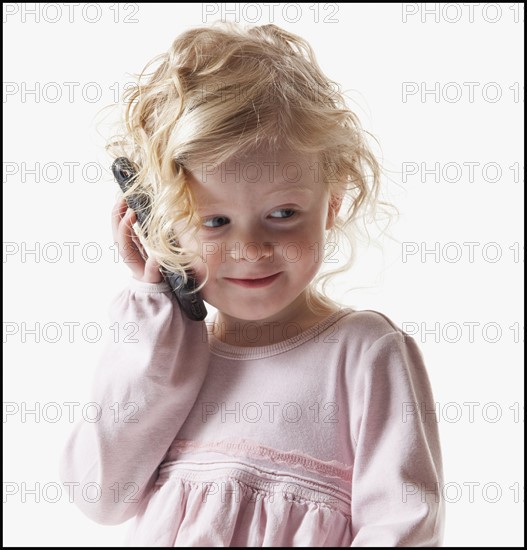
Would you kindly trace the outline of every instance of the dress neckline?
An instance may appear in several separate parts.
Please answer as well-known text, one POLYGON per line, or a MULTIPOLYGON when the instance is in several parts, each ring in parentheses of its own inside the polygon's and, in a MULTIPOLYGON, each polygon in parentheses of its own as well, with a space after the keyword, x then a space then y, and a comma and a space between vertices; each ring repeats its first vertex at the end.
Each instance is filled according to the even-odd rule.
MULTIPOLYGON (((279 342, 262 346, 237 346, 230 344, 224 342, 210 332, 208 334, 209 347, 212 354, 223 357, 240 360, 264 358, 283 353, 299 346, 318 335, 320 335, 341 318, 356 311, 348 307, 343 307, 331 314, 323 320, 316 323, 309 328, 291 337, 279 342)), ((216 323, 217 313, 212 317, 210 323, 216 323)))

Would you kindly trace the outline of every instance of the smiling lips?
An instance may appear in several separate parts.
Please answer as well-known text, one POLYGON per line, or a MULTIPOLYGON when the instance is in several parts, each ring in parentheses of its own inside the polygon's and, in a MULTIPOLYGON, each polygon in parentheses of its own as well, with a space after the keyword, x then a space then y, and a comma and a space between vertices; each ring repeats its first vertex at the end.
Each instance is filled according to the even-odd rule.
POLYGON ((269 285, 277 279, 281 273, 281 272, 272 275, 267 277, 255 279, 246 279, 224 278, 228 281, 243 287, 250 288, 258 288, 263 287, 269 285))

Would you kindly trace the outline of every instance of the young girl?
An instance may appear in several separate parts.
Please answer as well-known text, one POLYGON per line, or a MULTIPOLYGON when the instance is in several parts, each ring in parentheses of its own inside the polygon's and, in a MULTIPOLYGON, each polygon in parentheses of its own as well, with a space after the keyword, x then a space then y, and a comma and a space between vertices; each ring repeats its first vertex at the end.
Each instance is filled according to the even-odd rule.
POLYGON ((135 339, 107 342, 93 387, 93 401, 99 404, 102 415, 95 421, 80 421, 68 441, 61 462, 62 480, 76 486, 75 501, 84 513, 98 523, 117 524, 133 518, 127 544, 141 546, 440 546, 443 537, 442 462, 432 391, 418 345, 382 313, 339 306, 317 288, 321 263, 334 261, 337 237, 351 235, 351 227, 377 200, 380 170, 356 117, 320 69, 307 42, 273 25, 243 29, 231 23, 185 31, 158 60, 159 66, 128 93, 125 134, 109 145, 114 157, 126 155, 139 169, 131 193, 147 195, 152 208, 143 225, 121 197, 113 211, 113 235, 134 276, 112 304, 111 317, 121 327, 136 327, 135 339), (188 319, 161 273, 160 267, 186 276, 192 269, 204 301, 218 310, 204 322, 188 319))

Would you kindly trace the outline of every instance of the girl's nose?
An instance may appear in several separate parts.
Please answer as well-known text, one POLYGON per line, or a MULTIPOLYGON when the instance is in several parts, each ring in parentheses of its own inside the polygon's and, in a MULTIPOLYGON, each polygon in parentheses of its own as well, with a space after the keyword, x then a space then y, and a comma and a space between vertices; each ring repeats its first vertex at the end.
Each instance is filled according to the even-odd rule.
POLYGON ((250 262, 256 262, 273 258, 275 253, 275 248, 278 243, 271 241, 267 238, 259 238, 253 233, 243 238, 236 238, 225 243, 225 250, 226 256, 237 261, 244 260, 250 262))

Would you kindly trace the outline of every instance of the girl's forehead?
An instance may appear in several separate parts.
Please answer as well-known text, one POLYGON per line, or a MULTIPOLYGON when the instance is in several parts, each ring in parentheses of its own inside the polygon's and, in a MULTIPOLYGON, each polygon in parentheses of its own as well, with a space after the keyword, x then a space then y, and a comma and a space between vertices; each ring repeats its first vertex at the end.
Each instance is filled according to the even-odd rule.
POLYGON ((316 155, 287 152, 280 153, 244 156, 243 158, 233 157, 222 163, 204 162, 190 172, 194 180, 201 187, 216 186, 221 183, 229 184, 246 183, 256 183, 280 186, 309 187, 316 183, 319 171, 317 157, 316 155))

